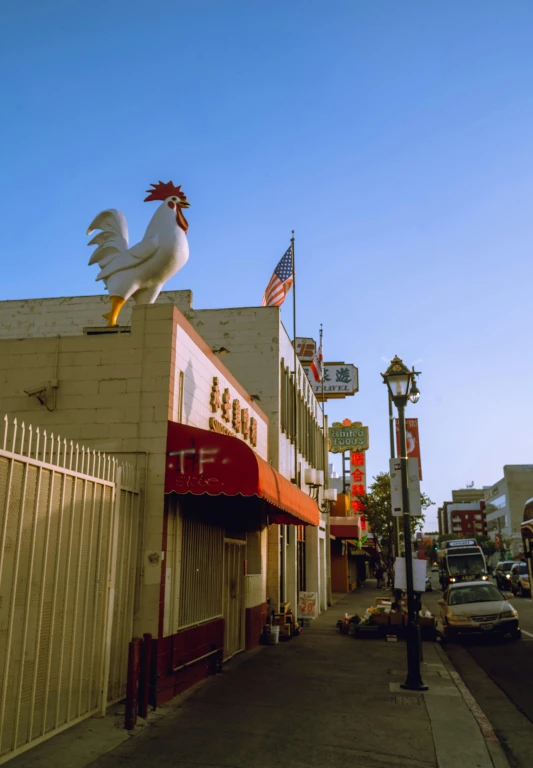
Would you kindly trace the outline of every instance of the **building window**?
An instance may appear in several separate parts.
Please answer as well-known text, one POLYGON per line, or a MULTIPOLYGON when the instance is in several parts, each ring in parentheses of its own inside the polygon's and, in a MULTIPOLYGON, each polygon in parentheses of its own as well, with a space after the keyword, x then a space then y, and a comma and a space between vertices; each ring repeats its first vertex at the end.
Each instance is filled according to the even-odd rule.
POLYGON ((305 526, 297 526, 297 556, 298 578, 298 591, 306 591, 306 553, 305 530, 305 526))
POLYGON ((288 415, 287 411, 288 405, 288 369, 285 367, 283 358, 281 359, 280 380, 280 395, 281 413, 280 417, 281 431, 287 435, 288 430, 288 415))
POLYGON ((507 504, 506 495, 502 494, 486 502, 485 512, 489 513, 493 512, 497 510, 501 510, 505 508, 507 504))
POLYGON ((318 410, 317 403, 312 394, 308 382, 299 373, 300 385, 305 387, 305 393, 298 387, 296 395, 294 372, 289 371, 282 358, 280 362, 280 424, 281 430, 287 437, 290 442, 294 444, 297 428, 298 452, 307 460, 311 466, 325 470, 324 459, 324 441, 323 432, 317 418, 318 410))
POLYGON ((249 575, 262 573, 262 564, 261 547, 262 535, 260 531, 247 532, 247 548, 246 552, 247 566, 247 572, 249 575))

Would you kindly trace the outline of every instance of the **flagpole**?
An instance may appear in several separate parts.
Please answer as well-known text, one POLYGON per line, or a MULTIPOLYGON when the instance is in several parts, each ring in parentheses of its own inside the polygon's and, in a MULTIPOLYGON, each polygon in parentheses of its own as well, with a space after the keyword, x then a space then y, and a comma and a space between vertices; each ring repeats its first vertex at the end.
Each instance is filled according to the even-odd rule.
MULTIPOLYGON (((320 327, 320 343, 322 374, 321 382, 322 386, 322 400, 321 404, 322 412, 323 436, 323 459, 324 481, 324 489, 329 488, 329 468, 327 444, 328 437, 326 433, 325 418, 325 400, 324 395, 325 391, 324 387, 325 377, 325 366, 323 352, 323 327, 321 322, 320 327)), ((326 599, 327 607, 330 607, 332 603, 331 580, 331 553, 330 526, 331 508, 328 501, 326 505, 327 512, 326 517, 326 583, 326 599)))
POLYGON ((323 327, 321 322, 320 327, 320 332, 319 336, 320 340, 320 349, 322 356, 321 367, 322 365, 322 374, 321 378, 322 388, 322 413, 324 417, 324 372, 323 349, 323 327))
POLYGON ((296 280, 295 257, 295 245, 294 230, 292 230, 291 244, 292 248, 293 298, 293 345, 294 367, 294 465, 294 483, 299 486, 300 485, 298 473, 298 391, 297 359, 296 344, 296 280))
MULTIPOLYGON (((326 480, 326 473, 328 469, 326 465, 326 441, 324 413, 324 371, 323 348, 323 327, 321 322, 320 326, 319 343, 319 348, 322 356, 321 365, 321 375, 322 393, 321 402, 322 418, 323 440, 323 462, 324 476, 326 480)), ((326 487, 327 483, 323 486, 326 487)))

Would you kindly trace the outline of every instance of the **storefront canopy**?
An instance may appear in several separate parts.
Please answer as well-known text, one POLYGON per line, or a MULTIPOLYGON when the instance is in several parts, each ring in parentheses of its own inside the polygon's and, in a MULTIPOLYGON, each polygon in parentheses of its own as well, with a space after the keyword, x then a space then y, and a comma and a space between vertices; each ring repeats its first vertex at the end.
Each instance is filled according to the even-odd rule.
POLYGON ((344 539, 359 539, 360 535, 360 529, 358 524, 357 526, 357 518, 339 517, 332 516, 330 519, 330 532, 335 538, 344 539))
POLYGON ((172 422, 168 423, 167 456, 165 482, 165 493, 191 494, 195 495, 256 497, 263 500, 269 507, 267 511, 270 522, 282 524, 301 524, 319 526, 319 511, 317 503, 263 460, 243 441, 238 438, 172 422))

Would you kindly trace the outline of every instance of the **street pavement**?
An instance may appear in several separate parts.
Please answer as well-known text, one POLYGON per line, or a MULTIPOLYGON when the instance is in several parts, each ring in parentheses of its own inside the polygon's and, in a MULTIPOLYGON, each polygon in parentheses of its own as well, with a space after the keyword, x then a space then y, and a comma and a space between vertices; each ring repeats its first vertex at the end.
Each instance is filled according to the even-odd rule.
POLYGON ((345 613, 361 615, 379 593, 371 582, 362 589, 343 597, 297 638, 235 657, 221 672, 149 717, 149 724, 140 726, 135 734, 114 749, 108 740, 95 760, 100 736, 90 730, 95 721, 87 721, 14 760, 13 768, 133 768, 174 766, 180 768, 273 768, 324 768, 406 768, 505 768, 509 765, 493 732, 437 643, 424 643, 423 679, 430 689, 425 693, 405 692, 401 687, 406 675, 406 647, 404 642, 387 642, 383 639, 358 639, 339 633, 335 624, 345 613))
MULTIPOLYGON (((515 768, 529 768, 533 763, 533 601, 529 598, 515 598, 510 601, 518 611, 523 638, 516 642, 485 637, 446 644, 444 648, 448 656, 488 717, 505 750, 510 763, 515 768)), ((432 575, 433 592, 424 594, 424 603, 432 612, 437 613, 439 608, 437 602, 442 596, 436 573, 432 575)))

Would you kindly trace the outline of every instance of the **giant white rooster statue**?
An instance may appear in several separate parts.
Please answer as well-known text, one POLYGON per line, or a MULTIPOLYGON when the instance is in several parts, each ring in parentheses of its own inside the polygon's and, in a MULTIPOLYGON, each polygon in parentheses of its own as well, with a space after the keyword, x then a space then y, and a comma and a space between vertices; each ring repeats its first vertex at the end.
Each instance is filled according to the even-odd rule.
POLYGON ((89 262, 89 266, 97 262, 101 269, 95 280, 103 280, 111 299, 111 311, 104 316, 110 327, 116 326, 119 313, 126 301, 131 297, 139 304, 151 304, 155 302, 165 282, 180 270, 188 260, 189 250, 186 234, 189 226, 181 210, 190 206, 180 187, 175 187, 172 182, 164 183, 152 184, 145 201, 163 201, 149 223, 143 239, 130 249, 128 242, 128 230, 125 216, 117 209, 108 209, 98 214, 87 229, 87 236, 96 230, 101 230, 87 245, 98 245, 89 262))

